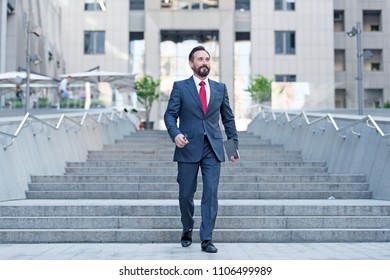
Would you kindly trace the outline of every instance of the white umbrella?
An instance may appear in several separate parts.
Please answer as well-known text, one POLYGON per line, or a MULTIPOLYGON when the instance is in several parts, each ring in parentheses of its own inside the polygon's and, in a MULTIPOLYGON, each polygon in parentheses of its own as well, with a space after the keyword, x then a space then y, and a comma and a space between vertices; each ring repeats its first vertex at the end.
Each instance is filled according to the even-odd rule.
POLYGON ((106 82, 118 88, 129 87, 133 87, 135 75, 125 72, 118 72, 100 71, 97 70, 93 71, 89 71, 76 73, 72 73, 64 74, 60 75, 60 78, 65 78, 71 75, 72 81, 80 81, 89 82, 95 84, 101 82, 106 82))
MULTIPOLYGON (((58 87, 58 83, 32 83, 34 84, 30 84, 30 88, 56 88, 58 87)), ((16 86, 16 84, 0 84, 0 89, 15 88, 16 86)), ((23 88, 26 88, 26 84, 23 84, 19 87, 23 88)))
MULTIPOLYGON (((25 71, 12 71, 10 72, 0 73, 0 84, 4 84, 8 85, 14 88, 16 84, 25 84, 26 82, 27 75, 25 71)), ((38 74, 32 73, 30 73, 30 82, 31 84, 36 83, 45 83, 47 82, 52 83, 56 81, 53 78, 46 76, 38 74)))

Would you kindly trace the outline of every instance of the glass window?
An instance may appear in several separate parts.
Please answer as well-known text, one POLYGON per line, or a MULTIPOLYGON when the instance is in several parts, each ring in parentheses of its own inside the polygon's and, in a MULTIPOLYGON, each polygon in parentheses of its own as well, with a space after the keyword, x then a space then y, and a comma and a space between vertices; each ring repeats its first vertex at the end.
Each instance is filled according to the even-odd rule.
POLYGON ((295 54, 295 32, 293 31, 287 31, 286 34, 286 53, 289 54, 295 54))
POLYGON ((275 0, 275 10, 283 10, 283 0, 275 0))
POLYGON ((144 10, 144 0, 130 0, 130 10, 144 10))
POLYGON ((367 108, 379 108, 383 107, 384 102, 383 93, 383 89, 364 89, 364 107, 367 108))
POLYGON ((284 32, 276 31, 275 34, 275 53, 278 54, 282 54, 284 51, 284 42, 283 38, 284 36, 284 32))
POLYGON ((219 0, 161 0, 161 8, 163 8, 175 10, 192 10, 207 9, 218 8, 219 2, 219 0))
POLYGON ((295 54, 295 31, 275 31, 275 53, 278 54, 295 54))
POLYGON ((142 32, 130 32, 129 49, 129 59, 130 57, 129 66, 129 72, 133 74, 142 75, 144 74, 145 70, 145 46, 144 33, 142 32))
POLYGON ((203 45, 210 54, 211 58, 211 62, 210 79, 219 80, 219 33, 215 30, 204 30, 200 31, 194 30, 161 30, 160 58, 160 89, 165 95, 169 96, 174 81, 186 79, 192 75, 192 71, 188 64, 188 56, 193 47, 199 45, 203 45))
POLYGON ((346 95, 346 90, 344 89, 336 89, 335 92, 335 107, 338 108, 347 108, 346 95))
POLYGON ((85 0, 84 3, 84 10, 87 11, 106 11, 106 1, 104 0, 85 0))
POLYGON ((295 11, 295 0, 274 0, 274 6, 275 10, 280 10, 295 11))
POLYGON ((335 52, 335 71, 340 72, 346 71, 345 70, 345 63, 345 50, 341 49, 336 49, 335 52))
POLYGON ((383 71, 383 53, 382 49, 364 49, 363 54, 364 61, 363 68, 364 71, 383 71))
POLYGON ((296 75, 275 75, 275 82, 296 82, 296 75))
POLYGON ((235 0, 235 10, 244 11, 249 11, 250 9, 250 0, 235 0))
POLYGON ((381 21, 381 11, 370 10, 366 10, 364 11, 363 12, 363 31, 366 32, 377 32, 382 30, 381 21))
POLYGON ((85 31, 84 34, 84 54, 104 54, 105 52, 105 32, 103 31, 85 31))
POLYGON ((295 11, 295 0, 286 0, 286 10, 289 11, 295 11))
POLYGON ((244 90, 249 87, 251 82, 251 47, 250 32, 236 32, 234 47, 234 102, 235 114, 237 118, 250 118, 252 110, 252 100, 251 96, 249 92, 244 90))
POLYGON ((335 10, 334 13, 334 31, 337 32, 344 32, 345 29, 344 24, 344 11, 342 10, 335 10))

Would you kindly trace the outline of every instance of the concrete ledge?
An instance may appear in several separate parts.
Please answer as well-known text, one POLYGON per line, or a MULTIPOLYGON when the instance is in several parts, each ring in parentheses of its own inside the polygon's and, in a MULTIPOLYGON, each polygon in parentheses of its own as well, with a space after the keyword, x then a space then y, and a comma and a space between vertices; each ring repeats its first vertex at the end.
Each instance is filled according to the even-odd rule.
MULTIPOLYGON (((287 119, 284 112, 276 112, 273 116, 268 114, 259 114, 248 127, 248 131, 265 139, 269 139, 272 143, 284 145, 287 150, 298 150, 302 152, 302 156, 305 161, 326 161, 328 168, 328 172, 334 174, 361 174, 366 175, 374 199, 379 199, 390 200, 390 190, 389 186, 390 176, 390 152, 389 139, 385 139, 374 129, 368 126, 365 121, 360 122, 358 121, 366 116, 340 115, 332 115, 338 127, 341 128, 355 122, 359 122, 351 128, 337 130, 332 123, 328 121, 326 113, 313 113, 307 114, 310 124, 307 123, 303 116, 299 117, 300 112, 286 112, 289 116, 290 120, 287 119)), ((390 133, 390 118, 380 117, 374 117, 375 120, 385 134, 390 133)))
MULTIPOLYGON (((31 180, 30 176, 34 174, 45 174, 58 175, 64 173, 66 162, 71 161, 83 161, 86 159, 88 150, 98 150, 102 149, 104 145, 113 144, 116 139, 122 139, 124 136, 136 131, 134 124, 128 117, 119 118, 119 116, 115 116, 110 120, 111 111, 104 111, 88 112, 93 118, 87 118, 84 124, 80 127, 69 118, 79 123, 86 112, 75 112, 64 114, 67 118, 58 129, 53 129, 32 118, 28 120, 26 124, 15 139, 13 145, 6 149, 0 148, 0 201, 20 199, 26 198, 25 192, 28 188, 28 184, 31 180), (104 115, 100 121, 93 121, 100 116, 102 112, 104 115)), ((23 117, 13 117, 0 119, 0 131, 4 133, 14 134, 23 117)), ((58 123, 62 114, 58 113, 35 116, 39 119, 54 126, 58 123)), ((12 138, 0 133, 0 140, 1 146, 5 146, 11 143, 12 138)))

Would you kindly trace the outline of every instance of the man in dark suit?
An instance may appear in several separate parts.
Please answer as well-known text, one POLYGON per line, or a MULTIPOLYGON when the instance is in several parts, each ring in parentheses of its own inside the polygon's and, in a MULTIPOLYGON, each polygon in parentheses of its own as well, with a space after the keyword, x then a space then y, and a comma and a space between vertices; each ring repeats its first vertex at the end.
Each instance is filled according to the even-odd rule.
MULTIPOLYGON (((217 215, 218 205, 217 195, 221 168, 221 162, 225 161, 222 133, 220 127, 221 118, 228 139, 233 139, 238 150, 238 140, 234 115, 230 106, 227 89, 225 84, 208 79, 208 75, 210 71, 210 53, 202 46, 197 46, 189 53, 189 64, 193 72, 193 76, 185 80, 174 82, 164 119, 169 134, 176 145, 173 160, 178 162, 178 172, 177 181, 179 185, 179 203, 183 230, 180 244, 185 247, 191 246, 194 223, 194 196, 197 186, 197 179, 199 167, 201 168, 203 183, 203 190, 201 204, 201 212, 202 220, 200 228, 201 250, 210 253, 216 253, 217 249, 211 241, 217 215)), ((231 161, 236 162, 238 158, 230 157, 231 161)))

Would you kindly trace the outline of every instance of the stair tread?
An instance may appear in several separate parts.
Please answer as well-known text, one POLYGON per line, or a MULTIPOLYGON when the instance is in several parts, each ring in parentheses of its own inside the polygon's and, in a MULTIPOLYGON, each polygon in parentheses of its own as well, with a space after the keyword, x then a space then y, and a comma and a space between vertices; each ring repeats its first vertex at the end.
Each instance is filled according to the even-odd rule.
MULTIPOLYGON (((0 229, 0 242, 28 242, 176 242, 181 233, 180 214, 177 196, 177 168, 173 158, 174 144, 165 131, 143 131, 117 141, 111 145, 105 145, 102 150, 89 151, 85 162, 67 162, 63 175, 32 175, 26 195, 30 199, 0 202, 0 217, 1 225, 9 224, 8 228, 0 229), (152 175, 153 170, 159 170, 152 175)), ((286 150, 283 145, 274 145, 269 141, 244 132, 239 132, 241 158, 237 164, 223 163, 220 184, 219 214, 213 240, 228 242, 335 242, 390 241, 390 201, 371 199, 371 193, 365 174, 329 174, 326 162, 304 160, 300 151, 286 150), (326 199, 333 196, 337 199, 326 199)), ((198 180, 199 186, 194 202, 196 206, 194 218, 198 224, 200 220, 200 195, 202 187, 201 174, 198 180)))

